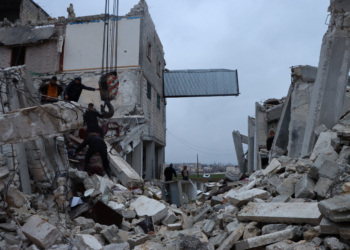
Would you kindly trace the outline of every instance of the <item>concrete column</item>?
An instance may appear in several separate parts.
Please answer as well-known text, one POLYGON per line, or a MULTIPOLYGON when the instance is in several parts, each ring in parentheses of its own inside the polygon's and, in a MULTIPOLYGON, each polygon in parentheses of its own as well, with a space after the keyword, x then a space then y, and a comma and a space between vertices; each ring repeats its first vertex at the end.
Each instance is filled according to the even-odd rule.
POLYGON ((272 160, 271 158, 278 158, 278 157, 283 155, 287 152, 287 148, 289 139, 289 127, 291 116, 291 95, 294 88, 292 84, 289 89, 287 97, 285 103, 277 128, 272 148, 270 152, 270 161, 272 160))
POLYGON ((29 172, 28 170, 26 153, 24 144, 23 143, 19 143, 15 146, 17 147, 18 160, 19 168, 19 172, 21 187, 22 192, 27 194, 31 194, 31 189, 29 172))
POLYGON ((162 167, 163 166, 165 159, 165 148, 163 147, 159 147, 157 148, 158 154, 158 158, 157 165, 156 174, 155 174, 157 179, 161 179, 162 174, 163 176, 162 167))
MULTIPOLYGON (((329 10, 332 14, 328 30, 324 36, 322 44, 316 80, 312 92, 309 112, 306 126, 301 155, 303 156, 312 151, 315 141, 314 129, 323 123, 327 128, 331 128, 338 123, 340 118, 344 101, 346 87, 348 82, 350 55, 350 31, 349 33, 350 22, 349 17, 337 12, 334 8, 339 2, 347 4, 347 1, 334 0, 329 10)), ((344 8, 345 13, 350 11, 349 5, 344 8)))
POLYGON ((141 140, 139 144, 135 147, 133 152, 132 155, 132 164, 131 164, 133 169, 142 177, 142 167, 143 149, 143 141, 141 140))
POLYGON ((146 175, 145 180, 150 180, 154 178, 155 170, 155 145, 154 141, 151 141, 146 143, 146 175))
POLYGON ((248 173, 251 173, 254 169, 254 142, 255 124, 255 119, 251 117, 248 117, 248 173))
POLYGON ((263 106, 262 106, 257 102, 256 101, 256 106, 255 135, 255 148, 254 169, 257 170, 261 169, 261 162, 260 158, 259 149, 261 147, 266 147, 267 133, 267 123, 266 112, 263 106))
POLYGON ((241 174, 246 172, 246 163, 244 155, 243 147, 240 133, 238 132, 240 131, 233 131, 232 134, 235 147, 237 159, 239 166, 241 174))

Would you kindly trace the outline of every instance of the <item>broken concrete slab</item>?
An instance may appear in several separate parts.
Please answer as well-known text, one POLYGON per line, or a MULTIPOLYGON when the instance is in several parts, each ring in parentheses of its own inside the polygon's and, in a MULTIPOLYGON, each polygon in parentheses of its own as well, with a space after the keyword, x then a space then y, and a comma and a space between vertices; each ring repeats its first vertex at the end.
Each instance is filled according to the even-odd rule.
POLYGON ((336 161, 338 158, 339 157, 337 153, 335 152, 330 155, 324 154, 320 154, 315 161, 311 167, 308 173, 309 176, 314 179, 317 180, 319 179, 319 175, 318 173, 320 168, 326 160, 336 161))
POLYGON ((131 205, 135 210, 137 214, 139 217, 150 216, 152 217, 154 223, 156 223, 161 220, 165 218, 168 214, 168 213, 167 209, 165 205, 153 199, 150 199, 145 196, 141 196, 131 203, 131 205))
POLYGON ((291 203, 250 203, 243 209, 238 213, 237 218, 240 221, 252 221, 268 223, 289 223, 302 224, 307 223, 313 225, 319 225, 322 215, 318 209, 317 203, 291 203))
POLYGON ((276 169, 282 164, 275 158, 276 159, 273 159, 269 165, 263 170, 262 171, 263 175, 265 175, 265 176, 272 172, 276 169))
POLYGON ((340 242, 337 238, 333 237, 326 237, 324 241, 324 245, 328 247, 329 249, 334 250, 346 250, 350 249, 350 247, 349 246, 345 244, 340 242))
POLYGON ((243 235, 243 239, 247 239, 252 238, 258 236, 260 236, 262 234, 262 230, 258 227, 258 223, 256 222, 250 222, 245 228, 243 235))
POLYGON ((304 175, 296 184, 295 189, 295 197, 298 198, 306 198, 313 199, 315 196, 314 189, 315 185, 316 185, 314 180, 309 177, 308 175, 304 175))
POLYGON ((266 246, 266 250, 294 250, 295 242, 289 240, 285 240, 285 241, 278 242, 274 244, 272 244, 268 246, 266 246))
POLYGON ((322 164, 322 165, 320 168, 318 173, 320 177, 324 177, 333 180, 337 179, 344 171, 344 168, 338 163, 333 161, 327 160, 322 164))
POLYGON ((249 249, 257 247, 264 246, 285 240, 289 240, 293 238, 294 234, 292 229, 288 229, 270 234, 255 237, 240 241, 236 242, 235 249, 238 250, 242 250, 249 249))
POLYGON ((263 235, 285 230, 288 226, 287 224, 268 224, 270 225, 266 225, 262 227, 262 233, 263 235))
POLYGON ((315 161, 319 154, 320 155, 321 154, 332 155, 335 151, 331 144, 331 141, 332 139, 337 137, 337 133, 330 130, 327 131, 323 132, 322 132, 319 137, 315 145, 311 155, 310 158, 311 161, 315 161))
POLYGON ((250 201, 253 201, 254 198, 266 199, 269 197, 269 193, 263 190, 259 189, 252 189, 247 191, 232 195, 227 197, 231 204, 239 207, 246 204, 250 201))
POLYGON ((281 195, 293 196, 292 195, 294 194, 295 190, 294 178, 291 176, 290 176, 286 179, 285 179, 283 183, 279 185, 276 189, 276 192, 281 195))
POLYGON ((222 242, 226 240, 228 238, 229 234, 225 232, 222 233, 210 238, 209 241, 209 243, 213 245, 216 248, 218 248, 222 242))
POLYGON ((341 226, 337 223, 332 221, 325 217, 323 217, 320 224, 320 229, 322 234, 339 234, 339 226, 341 226))
POLYGON ((222 243, 218 249, 219 250, 230 250, 236 243, 241 237, 243 235, 244 229, 245 228, 243 224, 241 223, 242 224, 238 224, 236 228, 222 243))
POLYGON ((330 219, 335 222, 339 222, 350 221, 350 195, 341 195, 319 202, 318 205, 319 211, 326 217, 330 219))
POLYGON ((130 246, 129 243, 125 242, 126 243, 115 244, 117 243, 111 244, 110 244, 106 246, 103 247, 102 250, 130 250, 130 246))
POLYGON ((287 202, 292 198, 288 195, 279 195, 275 197, 274 197, 271 202, 274 203, 280 203, 287 202))
POLYGON ((197 237, 189 235, 181 234, 179 234, 176 244, 176 250, 198 249, 208 250, 212 250, 211 249, 209 244, 205 242, 201 242, 197 237))
POLYGON ((194 217, 193 222, 196 223, 199 221, 203 220, 209 217, 213 212, 213 211, 212 207, 208 205, 208 206, 205 207, 198 215, 194 217))
POLYGON ((334 182, 334 181, 327 178, 321 177, 320 177, 316 184, 314 188, 314 190, 317 194, 319 196, 323 198, 326 198, 328 193, 330 190, 334 182))
POLYGON ((103 248, 103 247, 101 244, 94 236, 85 234, 77 234, 75 237, 75 245, 78 249, 79 250, 99 250, 103 248))
POLYGON ((51 138, 69 132, 69 131, 83 127, 83 113, 81 112, 82 108, 79 104, 74 102, 70 103, 66 102, 58 102, 54 104, 49 104, 11 111, 4 115, 0 115, 0 145, 4 145, 10 143, 12 144, 35 140, 42 138, 51 138), (31 123, 31 127, 27 125, 31 123))
POLYGON ((54 226, 47 222, 43 220, 38 216, 34 215, 23 225, 22 230, 23 234, 31 241, 35 244, 44 248, 47 248, 53 245, 55 242, 60 236, 59 230, 54 226))
POLYGON ((114 226, 116 225, 110 225, 112 226, 105 227, 100 233, 107 241, 109 244, 116 243, 123 243, 123 242, 118 233, 119 232, 118 227, 114 226))

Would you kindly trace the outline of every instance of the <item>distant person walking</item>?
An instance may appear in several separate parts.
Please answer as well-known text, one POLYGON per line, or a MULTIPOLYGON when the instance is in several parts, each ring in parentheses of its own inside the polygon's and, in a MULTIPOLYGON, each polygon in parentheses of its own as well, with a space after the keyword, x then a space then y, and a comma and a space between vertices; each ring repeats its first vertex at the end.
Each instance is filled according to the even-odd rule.
POLYGON ((175 169, 173 168, 173 164, 170 164, 170 166, 166 168, 165 167, 164 174, 166 183, 168 181, 172 181, 172 178, 174 174, 177 179, 177 175, 175 169))
POLYGON ((183 178, 183 180, 188 180, 189 176, 187 168, 187 166, 184 166, 184 167, 181 173, 183 178))
POLYGON ((55 76, 53 76, 48 84, 45 84, 39 88, 40 93, 41 91, 42 96, 41 100, 41 104, 51 103, 58 102, 58 97, 62 94, 63 90, 63 88, 59 85, 57 83, 57 77, 55 76))
POLYGON ((78 77, 77 77, 68 84, 64 91, 64 99, 67 100, 71 101, 78 102, 83 89, 90 91, 95 91, 100 89, 98 88, 96 88, 88 87, 82 84, 82 80, 80 76, 78 77))

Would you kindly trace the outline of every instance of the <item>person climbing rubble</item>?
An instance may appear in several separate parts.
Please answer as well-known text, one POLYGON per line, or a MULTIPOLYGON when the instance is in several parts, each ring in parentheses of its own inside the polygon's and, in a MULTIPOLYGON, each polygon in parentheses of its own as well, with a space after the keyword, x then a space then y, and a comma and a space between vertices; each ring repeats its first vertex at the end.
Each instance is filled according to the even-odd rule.
POLYGON ((88 105, 88 109, 84 114, 83 119, 84 117, 84 128, 87 132, 87 134, 94 133, 99 133, 101 138, 104 139, 104 130, 99 126, 98 122, 97 117, 102 118, 103 118, 103 115, 99 113, 95 108, 94 110, 94 105, 93 103, 89 103, 88 105))
POLYGON ((88 172, 89 170, 89 164, 91 159, 94 154, 98 153, 100 154, 104 169, 106 172, 109 178, 112 178, 111 174, 111 170, 109 164, 108 157, 107 146, 104 140, 95 133, 90 133, 85 139, 77 148, 74 155, 75 156, 80 152, 87 146, 89 146, 89 147, 86 153, 84 163, 84 171, 88 172))
POLYGON ((64 91, 64 99, 67 100, 71 101, 78 102, 79 99, 82 91, 84 89, 90 91, 95 91, 100 89, 98 88, 96 88, 88 87, 83 84, 82 85, 82 80, 80 76, 78 77, 77 77, 68 84, 64 91))
POLYGON ((62 86, 58 85, 57 82, 57 77, 55 76, 53 76, 48 84, 45 84, 39 88, 40 93, 41 91, 42 96, 41 100, 41 104, 52 103, 56 102, 58 101, 58 97, 62 94, 63 90, 62 86))

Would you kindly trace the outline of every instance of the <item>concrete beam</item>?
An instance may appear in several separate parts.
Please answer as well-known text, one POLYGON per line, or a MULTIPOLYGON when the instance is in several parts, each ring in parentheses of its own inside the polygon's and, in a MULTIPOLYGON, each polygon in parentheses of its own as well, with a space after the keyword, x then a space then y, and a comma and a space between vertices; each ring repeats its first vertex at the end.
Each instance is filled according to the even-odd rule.
POLYGON ((143 168, 142 170, 143 163, 142 158, 143 160, 143 141, 141 140, 139 144, 135 147, 133 152, 132 153, 132 167, 141 177, 143 174, 143 168))
POLYGON ((244 135, 240 134, 242 135, 240 135, 242 143, 248 145, 248 137, 244 135))
POLYGON ((255 128, 255 119, 251 117, 248 117, 248 164, 247 162, 248 168, 248 173, 252 173, 252 172, 254 169, 254 146, 255 128))
POLYGON ((238 132, 240 131, 234 131, 232 132, 233 140, 235 145, 235 149, 238 163, 239 165, 240 171, 241 173, 245 173, 246 171, 246 161, 244 155, 243 147, 240 133, 238 132))
MULTIPOLYGON (((343 25, 350 26, 345 24, 345 19, 338 20, 336 17, 337 13, 332 11, 332 16, 330 21, 328 30, 323 39, 320 56, 317 75, 311 96, 310 106, 301 154, 303 156, 309 153, 313 148, 315 141, 315 136, 314 132, 315 128, 322 124, 329 128, 331 128, 336 125, 339 121, 341 114, 345 96, 345 92, 348 81, 350 62, 350 33, 348 29, 344 29, 343 25)), ((345 1, 333 0, 331 6, 335 9, 348 7, 348 2, 345 7, 341 3, 345 1)))
POLYGON ((280 119, 281 115, 283 110, 284 104, 280 104, 278 105, 277 105, 271 108, 267 111, 267 119, 268 123, 269 121, 273 121, 279 119, 280 119))
POLYGON ((155 145, 154 141, 149 141, 144 143, 146 143, 146 175, 145 180, 151 180, 154 178, 155 172, 155 145))
POLYGON ((43 138, 48 138, 60 135, 83 126, 83 118, 82 107, 76 103, 73 104, 64 102, 59 102, 55 104, 50 104, 17 110, 12 111, 0 116, 0 145, 26 142, 43 138))

